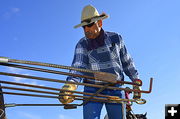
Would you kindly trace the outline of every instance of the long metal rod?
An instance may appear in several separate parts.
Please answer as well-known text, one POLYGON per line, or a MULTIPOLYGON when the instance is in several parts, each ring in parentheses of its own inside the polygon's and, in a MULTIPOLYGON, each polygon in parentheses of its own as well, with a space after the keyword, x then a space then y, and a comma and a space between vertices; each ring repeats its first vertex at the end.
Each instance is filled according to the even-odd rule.
POLYGON ((9 107, 22 106, 64 106, 64 104, 19 104, 12 103, 8 104, 5 104, 5 107, 9 107))
MULTIPOLYGON (((84 98, 88 98, 88 99, 92 97, 92 99, 101 100, 106 100, 105 96, 104 98, 93 97, 95 96, 99 93, 100 93, 100 91, 96 93, 96 95, 90 96, 85 96, 77 95, 67 94, 54 92, 46 91, 36 90, 32 89, 28 89, 18 88, 5 86, 1 86, 2 89, 6 89, 17 90, 22 91, 33 92, 38 93, 51 94, 61 96, 70 96, 84 98)), ((102 92, 102 89, 101 90, 102 92)))
POLYGON ((100 88, 104 86, 100 85, 96 85, 87 83, 82 83, 72 82, 60 80, 56 79, 46 78, 34 76, 24 75, 20 74, 8 73, 4 72, 0 72, 0 75, 12 76, 17 77, 25 78, 29 79, 33 79, 47 81, 53 82, 64 83, 75 84, 80 85, 84 85, 94 87, 100 88))
MULTIPOLYGON (((96 78, 91 76, 83 75, 81 75, 70 73, 60 71, 52 70, 41 68, 26 66, 20 65, 8 63, 0 63, 0 65, 5 66, 17 68, 25 69, 30 70, 43 72, 57 74, 66 75, 76 77, 78 77, 90 79, 94 79, 95 81, 96 78)), ((141 86, 142 84, 141 85, 133 83, 134 82, 120 81, 116 81, 116 84, 125 84, 134 85, 141 86)))
POLYGON ((22 60, 12 59, 8 59, 8 62, 14 63, 27 64, 32 65, 43 66, 56 68, 65 69, 73 70, 83 72, 93 73, 96 71, 85 69, 76 68, 67 66, 60 65, 48 63, 45 63, 33 61, 22 60))
POLYGON ((77 77, 86 78, 91 79, 95 79, 95 77, 83 75, 74 74, 60 71, 46 69, 33 67, 20 65, 7 63, 0 63, 0 65, 5 66, 17 68, 25 69, 30 70, 43 72, 57 74, 65 75, 77 77))
MULTIPOLYGON (((2 91, 4 92, 0 92, 0 93, 12 95, 28 96, 35 97, 47 98, 58 99, 62 97, 56 96, 45 95, 33 94, 19 93, 12 92, 8 92, 2 91)), ((89 100, 91 101, 98 102, 102 102, 111 103, 112 101, 107 100, 100 98, 97 100, 93 98, 94 99, 89 100)), ((75 97, 75 100, 88 100, 84 98, 79 98, 75 97)), ((81 104, 76 104, 79 106, 81 106, 81 104)), ((118 101, 118 102, 115 103, 122 103, 118 101)))
MULTIPOLYGON (((10 107, 23 106, 64 106, 65 109, 65 105, 67 107, 68 106, 72 107, 68 109, 71 109, 76 108, 76 107, 80 105, 78 104, 20 104, 12 103, 8 103, 10 104, 5 104, 6 109, 7 108, 10 107)), ((0 119, 1 119, 1 118, 0 117, 0 119)))
MULTIPOLYGON (((92 95, 95 93, 90 93, 77 91, 73 91, 62 89, 49 87, 45 86, 41 86, 29 84, 25 84, 13 82, 5 81, 0 81, 0 83, 7 84, 15 85, 22 86, 30 87, 44 89, 58 91, 66 91, 74 93, 82 94, 87 95, 92 95)), ((108 97, 110 96, 99 94, 96 96, 103 97, 108 97)))
POLYGON ((114 74, 105 72, 95 71, 87 69, 78 68, 67 66, 60 65, 47 63, 40 62, 30 61, 24 60, 10 59, 6 57, 0 57, 0 62, 5 63, 11 62, 12 63, 17 63, 24 64, 33 65, 42 66, 51 67, 63 69, 73 70, 81 72, 93 73, 95 76, 96 80, 99 80, 108 82, 112 83, 116 83, 116 78, 118 77, 114 74))
POLYGON ((109 85, 106 85, 106 86, 100 89, 95 93, 91 96, 82 96, 78 95, 66 94, 53 92, 45 91, 38 90, 28 89, 18 88, 5 86, 1 86, 2 89, 8 89, 15 90, 24 91, 33 92, 40 93, 51 94, 61 96, 70 96, 84 98, 85 100, 80 106, 85 104, 91 100, 91 99, 105 101, 109 100, 110 101, 120 101, 118 102, 123 101, 129 102, 127 101, 136 102, 135 100, 127 99, 118 99, 120 100, 114 99, 118 96, 110 96, 106 98, 104 97, 105 98, 94 97, 96 96, 105 89, 107 89, 105 88, 109 85))
POLYGON ((18 93, 12 92, 8 92, 2 91, 4 92, 0 92, 1 93, 6 94, 15 95, 28 96, 36 97, 49 98, 56 98, 57 100, 58 96, 56 96, 44 95, 32 94, 18 93))
MULTIPOLYGON (((82 96, 78 95, 66 94, 59 93, 46 91, 37 90, 29 89, 18 88, 5 86, 0 86, 4 89, 8 89, 17 90, 24 91, 33 92, 49 94, 59 95, 64 96, 62 95, 77 97, 88 98, 87 100, 91 99, 92 98, 90 97, 95 97, 93 99, 100 100, 98 99, 103 100, 118 101, 122 101, 129 102, 127 101, 135 102, 141 104, 139 103, 143 104, 141 103, 146 101, 144 99, 137 101, 133 99, 134 100, 128 99, 120 99, 119 97, 115 96, 111 96, 99 94, 99 93, 107 87, 109 86, 107 84, 106 86, 100 89, 95 93, 89 93, 81 92, 81 94, 86 94, 84 95, 88 94, 88 95, 90 94, 91 96, 82 96), (100 97, 104 97, 102 98, 98 98, 100 97), (97 97, 94 96, 99 96, 97 97)), ((69 92, 71 91, 67 90, 60 89, 62 92, 62 90, 65 91, 69 92)), ((59 89, 55 90, 58 91, 59 91, 59 89)))
MULTIPOLYGON (((119 98, 118 100, 114 99, 116 100, 110 99, 105 99, 101 98, 89 97, 88 95, 88 98, 81 98, 75 97, 75 100, 85 100, 84 103, 80 104, 74 104, 77 106, 82 106, 82 105, 87 103, 89 101, 99 102, 110 103, 127 103, 128 101, 135 102, 139 104, 145 104, 142 102, 147 102, 143 99, 138 100, 132 99, 121 99, 119 98)), ((25 96, 38 97, 45 98, 49 98, 58 99, 63 97, 55 96, 46 95, 32 94, 21 93, 9 92, 3 92, 5 91, 1 92, 0 93, 4 94, 15 95, 25 96)), ((102 91, 99 90, 99 92, 97 92, 97 94, 102 91)), ((74 105, 73 103, 72 105, 74 105)))
POLYGON ((80 105, 78 104, 17 104, 13 103, 11 104, 5 104, 6 107, 10 107, 23 106, 64 106, 64 109, 71 109, 78 108, 76 107, 80 105))
MULTIPOLYGON (((93 87, 100 88, 104 87, 103 85, 99 85, 86 83, 82 83, 72 82, 59 80, 55 79, 47 78, 32 76, 17 74, 12 73, 0 72, 0 75, 12 76, 24 78, 33 79, 48 81, 55 82, 63 83, 67 83, 79 85, 83 85, 93 87)), ((145 93, 150 93, 152 90, 152 84, 153 78, 151 78, 150 83, 149 91, 138 90, 130 89, 116 87, 112 87, 110 86, 106 88, 109 89, 122 90, 134 92, 145 93)))

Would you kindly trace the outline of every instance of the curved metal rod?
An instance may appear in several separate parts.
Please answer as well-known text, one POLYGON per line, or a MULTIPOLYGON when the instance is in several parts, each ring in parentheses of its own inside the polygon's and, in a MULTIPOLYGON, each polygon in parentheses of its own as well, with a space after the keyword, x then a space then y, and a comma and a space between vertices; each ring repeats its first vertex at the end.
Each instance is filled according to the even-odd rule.
POLYGON ((150 78, 149 90, 147 91, 142 90, 138 90, 126 88, 125 91, 129 92, 133 92, 146 93, 151 93, 152 92, 153 78, 150 78))
MULTIPOLYGON (((32 76, 19 74, 9 73, 4 72, 0 72, 0 75, 12 76, 24 78, 30 79, 34 79, 48 81, 62 83, 66 83, 80 85, 90 86, 91 87, 101 88, 105 87, 103 85, 99 85, 86 83, 81 83, 66 81, 55 79, 47 78, 32 76)), ((110 89, 121 90, 134 92, 145 93, 150 93, 152 90, 152 86, 153 78, 151 78, 150 83, 149 91, 137 90, 124 88, 114 87, 110 86, 105 89, 110 89)))

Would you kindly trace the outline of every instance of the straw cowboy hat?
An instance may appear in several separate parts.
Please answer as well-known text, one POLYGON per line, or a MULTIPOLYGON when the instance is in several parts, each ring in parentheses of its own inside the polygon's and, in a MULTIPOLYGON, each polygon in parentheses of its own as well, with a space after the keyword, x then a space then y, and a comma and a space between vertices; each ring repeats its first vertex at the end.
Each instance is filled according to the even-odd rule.
POLYGON ((73 27, 76 28, 81 27, 92 23, 101 19, 102 19, 102 20, 107 18, 110 17, 106 14, 105 13, 99 14, 96 8, 91 5, 88 5, 84 7, 81 15, 81 23, 73 27))

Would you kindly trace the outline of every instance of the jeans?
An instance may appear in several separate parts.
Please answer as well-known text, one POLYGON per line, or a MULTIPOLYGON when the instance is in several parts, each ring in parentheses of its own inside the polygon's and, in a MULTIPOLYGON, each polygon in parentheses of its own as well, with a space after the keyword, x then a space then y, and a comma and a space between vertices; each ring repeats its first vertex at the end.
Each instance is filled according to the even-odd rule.
MULTIPOLYGON (((125 108, 125 104, 117 103, 109 103, 97 102, 89 101, 87 104, 83 105, 83 119, 100 119, 101 111, 104 104, 105 104, 105 106, 109 119, 125 119, 125 112, 126 112, 125 108)), ((121 98, 124 98, 124 94, 122 93, 123 91, 118 90, 114 90, 106 89, 99 94, 101 94, 113 96, 117 96, 121 98)), ((93 93, 95 93, 99 88, 85 86, 84 88, 84 92, 93 93)), ((83 95, 86 96, 88 95, 83 95)))

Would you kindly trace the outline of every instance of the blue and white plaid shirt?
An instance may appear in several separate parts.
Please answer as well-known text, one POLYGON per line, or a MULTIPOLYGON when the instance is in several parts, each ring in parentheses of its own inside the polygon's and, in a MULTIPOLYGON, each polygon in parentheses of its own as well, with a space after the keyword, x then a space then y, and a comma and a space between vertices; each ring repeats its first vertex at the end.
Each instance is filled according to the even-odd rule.
MULTIPOLYGON (((77 44, 75 50, 74 58, 72 63, 72 67, 87 69, 91 69, 92 70, 105 72, 112 73, 116 75, 117 75, 117 80, 124 80, 124 78, 123 71, 132 81, 135 79, 139 78, 138 75, 137 71, 135 67, 132 59, 128 53, 126 48, 121 37, 121 36, 116 33, 112 32, 103 32, 105 33, 105 37, 104 39, 105 45, 89 51, 87 50, 88 44, 86 37, 83 37, 77 44)), ((70 76, 66 78, 68 79, 66 80, 71 81, 79 82, 83 79, 81 78, 79 78, 70 76)), ((88 75, 87 73, 79 72, 71 70, 70 72, 75 74, 88 75)), ((86 79, 84 80, 89 80, 93 81, 95 80, 87 79, 86 79)), ((100 81, 95 81, 96 82, 102 82, 100 81)))

